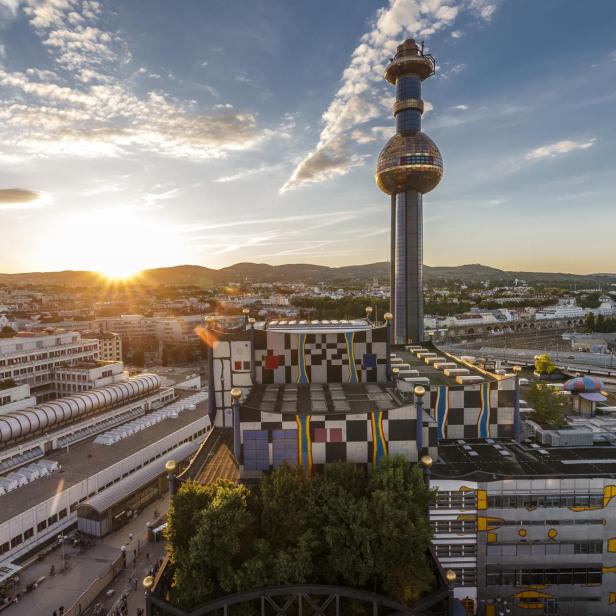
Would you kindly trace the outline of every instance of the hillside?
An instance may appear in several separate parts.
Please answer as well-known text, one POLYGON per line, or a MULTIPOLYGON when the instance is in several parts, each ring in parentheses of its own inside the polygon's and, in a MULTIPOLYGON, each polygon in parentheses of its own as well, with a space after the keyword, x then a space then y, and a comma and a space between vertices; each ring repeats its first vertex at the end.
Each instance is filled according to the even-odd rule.
MULTIPOLYGON (((385 262, 337 267, 331 267, 309 264, 289 264, 273 266, 268 264, 243 262, 217 270, 195 265, 185 265, 145 270, 135 278, 135 282, 153 286, 165 285, 209 287, 225 285, 231 282, 303 282, 308 283, 346 281, 368 281, 376 277, 382 284, 389 279, 389 263, 385 262)), ((563 273, 507 271, 479 264, 467 264, 459 266, 424 266, 424 277, 426 281, 453 280, 472 282, 484 280, 507 283, 517 278, 532 282, 573 284, 585 286, 616 283, 616 274, 608 273, 583 275, 563 273)), ((0 274, 0 284, 24 284, 73 287, 94 287, 109 283, 97 273, 88 271, 37 272, 12 274, 0 274)))

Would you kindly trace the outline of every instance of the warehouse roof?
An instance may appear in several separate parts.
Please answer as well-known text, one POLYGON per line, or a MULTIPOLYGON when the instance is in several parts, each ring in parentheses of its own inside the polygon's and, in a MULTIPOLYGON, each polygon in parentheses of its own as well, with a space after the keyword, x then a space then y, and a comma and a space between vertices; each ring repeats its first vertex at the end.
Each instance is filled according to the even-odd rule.
POLYGON ((78 514, 81 507, 88 507, 102 514, 115 504, 123 500, 165 472, 165 465, 168 460, 172 459, 179 462, 184 460, 197 451, 200 445, 199 441, 195 440, 183 444, 169 452, 163 457, 149 464, 87 500, 78 507, 78 514))

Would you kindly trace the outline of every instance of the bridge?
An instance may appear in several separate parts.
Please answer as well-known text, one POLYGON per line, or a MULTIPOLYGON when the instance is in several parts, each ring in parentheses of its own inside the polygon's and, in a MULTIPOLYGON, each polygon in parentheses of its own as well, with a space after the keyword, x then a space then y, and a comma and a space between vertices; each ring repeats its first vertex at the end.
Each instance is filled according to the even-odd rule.
POLYGON ((546 332, 563 333, 567 331, 574 331, 584 325, 584 318, 574 318, 527 320, 481 324, 483 323, 463 325, 438 330, 431 336, 435 342, 456 341, 455 340, 512 334, 525 334, 538 331, 546 332))

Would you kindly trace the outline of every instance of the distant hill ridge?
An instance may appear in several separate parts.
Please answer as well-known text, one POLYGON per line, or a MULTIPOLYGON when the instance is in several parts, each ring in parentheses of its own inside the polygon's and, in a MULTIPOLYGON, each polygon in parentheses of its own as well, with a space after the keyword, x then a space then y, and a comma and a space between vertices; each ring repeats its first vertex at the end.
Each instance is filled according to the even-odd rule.
MULTIPOLYGON (((210 287, 223 285, 233 282, 260 282, 305 283, 359 281, 368 281, 376 277, 382 283, 389 279, 389 263, 385 262, 337 267, 332 267, 310 264, 295 264, 273 265, 262 263, 241 262, 218 270, 196 265, 184 265, 144 270, 133 280, 140 283, 153 286, 164 285, 210 287)), ((424 266, 424 278, 429 281, 442 280, 452 280, 475 282, 483 280, 509 282, 517 278, 532 282, 559 283, 572 283, 584 285, 616 283, 616 273, 576 274, 539 272, 507 271, 479 264, 468 264, 457 266, 424 266)), ((107 281, 96 272, 67 270, 55 272, 39 272, 8 274, 0 274, 0 284, 18 284, 51 285, 71 287, 88 287, 99 286, 107 281)))

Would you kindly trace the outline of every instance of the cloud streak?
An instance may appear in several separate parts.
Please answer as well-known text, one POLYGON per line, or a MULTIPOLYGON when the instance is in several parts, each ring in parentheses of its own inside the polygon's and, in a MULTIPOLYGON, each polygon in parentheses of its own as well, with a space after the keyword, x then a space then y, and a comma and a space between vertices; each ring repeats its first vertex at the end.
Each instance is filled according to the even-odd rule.
POLYGON ((585 141, 564 140, 538 147, 528 152, 525 157, 527 161, 537 160, 545 158, 552 158, 578 150, 585 150, 591 148, 597 139, 593 138, 585 141))
MULTIPOLYGON (((382 77, 386 59, 392 56, 401 39, 407 36, 425 37, 451 26, 462 10, 469 10, 484 20, 489 20, 494 12, 496 4, 487 0, 390 0, 388 6, 379 10, 370 30, 361 37, 360 43, 352 53, 350 64, 343 72, 341 85, 322 117, 323 126, 318 143, 298 164, 290 177, 280 189, 281 193, 348 173, 352 168, 363 164, 363 158, 353 151, 358 141, 352 136, 366 134, 357 127, 382 115, 384 102, 389 103, 389 99, 384 96, 382 77)), ((458 72, 464 67, 458 66, 453 72, 458 72)))
POLYGON ((35 201, 41 197, 39 193, 33 190, 16 188, 12 188, 8 189, 0 189, 0 204, 13 203, 25 203, 35 201))
POLYGON ((238 181, 257 175, 260 175, 276 171, 282 168, 282 165, 267 165, 263 164, 258 167, 241 171, 235 174, 220 177, 213 180, 216 183, 226 183, 238 181))
POLYGON ((51 200, 50 195, 29 189, 17 188, 9 188, 5 189, 0 189, 0 211, 19 210, 26 210, 45 206, 51 200))

